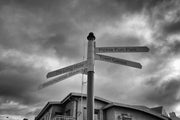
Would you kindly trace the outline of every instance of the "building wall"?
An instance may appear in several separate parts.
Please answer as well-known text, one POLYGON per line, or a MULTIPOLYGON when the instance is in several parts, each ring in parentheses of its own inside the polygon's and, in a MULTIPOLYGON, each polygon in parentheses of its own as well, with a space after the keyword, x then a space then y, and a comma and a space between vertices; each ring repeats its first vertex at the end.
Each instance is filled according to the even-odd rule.
POLYGON ((64 115, 69 116, 71 116, 76 117, 76 114, 74 110, 76 106, 75 105, 75 100, 73 100, 69 102, 65 105, 64 114, 64 115))
MULTIPOLYGON (((87 100, 84 98, 83 98, 82 102, 80 97, 74 97, 72 98, 71 98, 62 105, 63 104, 54 104, 48 107, 45 111, 43 115, 38 119, 36 120, 52 120, 56 115, 60 115, 71 116, 75 118, 77 117, 77 119, 75 120, 87 120, 87 100), (80 108, 82 107, 83 109, 80 108)), ((108 103, 100 101, 101 100, 95 100, 94 108, 95 110, 95 119, 93 120, 124 120, 122 119, 121 119, 123 114, 127 115, 128 116, 133 119, 125 119, 128 120, 161 120, 161 119, 147 113, 140 111, 127 108, 119 107, 118 106, 109 108, 105 110, 103 110, 103 107, 107 105, 108 103)), ((167 120, 169 119, 165 119, 163 120, 167 120)))
POLYGON ((52 105, 51 109, 50 107, 51 114, 50 118, 53 119, 56 115, 60 114, 58 115, 63 114, 64 111, 62 107, 63 106, 57 105, 52 105))
POLYGON ((104 120, 116 120, 115 117, 115 108, 110 108, 107 110, 105 110, 103 114, 104 114, 104 120))
POLYGON ((126 108, 118 107, 111 107, 113 108, 108 108, 110 109, 106 110, 106 117, 107 119, 105 120, 122 120, 122 116, 124 115, 129 117, 133 119, 131 120, 161 120, 161 119, 147 113, 136 110, 126 108))
POLYGON ((49 120, 51 115, 51 109, 47 109, 45 112, 38 120, 49 120))
MULTIPOLYGON (((86 108, 87 104, 87 101, 84 97, 81 102, 81 98, 79 98, 78 100, 77 98, 78 104, 77 113, 78 111, 77 117, 78 115, 77 120, 86 120, 87 116, 87 112, 86 114, 87 110, 87 106, 86 108)), ((99 116, 96 115, 98 119, 99 120, 103 120, 103 113, 102 108, 106 105, 108 105, 106 103, 96 100, 95 101, 94 108, 95 110, 99 110, 99 116)))

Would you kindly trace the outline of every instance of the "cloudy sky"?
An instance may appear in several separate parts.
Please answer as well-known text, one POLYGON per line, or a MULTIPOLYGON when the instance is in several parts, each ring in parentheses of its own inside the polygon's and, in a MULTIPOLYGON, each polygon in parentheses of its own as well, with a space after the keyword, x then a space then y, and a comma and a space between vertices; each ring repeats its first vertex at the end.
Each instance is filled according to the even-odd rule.
MULTIPOLYGON (((46 74, 51 71, 60 68, 85 60, 87 55, 87 36, 90 32, 94 32, 96 39, 96 46, 147 46, 151 49, 149 53, 125 53, 105 54, 108 55, 142 63, 143 68, 139 69, 108 63, 97 61, 95 67, 95 95, 117 102, 131 104, 138 104, 153 107, 161 105, 169 112, 175 111, 180 116, 180 34, 180 0, 87 0, 0 0, 0 91, 0 120, 8 119, 10 120, 26 118, 32 119, 48 101, 53 101, 62 100, 65 96, 71 92, 81 92, 81 82, 86 80, 86 76, 78 75, 44 89, 36 90, 40 84, 47 81, 46 74)), ((86 84, 83 91, 86 92, 86 84)))

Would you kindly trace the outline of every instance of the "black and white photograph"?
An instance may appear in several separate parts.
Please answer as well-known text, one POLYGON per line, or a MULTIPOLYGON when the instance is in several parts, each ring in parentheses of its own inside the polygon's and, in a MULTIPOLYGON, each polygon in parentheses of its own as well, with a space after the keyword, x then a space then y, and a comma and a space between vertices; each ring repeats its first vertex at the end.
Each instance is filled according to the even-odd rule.
POLYGON ((0 0, 0 120, 180 120, 180 0, 0 0))

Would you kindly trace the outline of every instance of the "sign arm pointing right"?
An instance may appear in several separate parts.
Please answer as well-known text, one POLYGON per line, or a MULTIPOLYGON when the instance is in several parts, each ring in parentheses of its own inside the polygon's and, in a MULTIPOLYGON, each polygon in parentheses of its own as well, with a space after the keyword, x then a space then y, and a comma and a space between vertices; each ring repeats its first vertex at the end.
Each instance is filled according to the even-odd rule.
POLYGON ((123 65, 137 68, 142 69, 142 65, 139 63, 127 60, 113 57, 103 55, 97 54, 95 56, 96 61, 97 60, 101 60, 102 61, 109 62, 117 64, 119 64, 123 65))
POLYGON ((118 52, 122 53, 131 52, 129 53, 142 52, 148 52, 149 50, 149 48, 145 46, 131 46, 127 47, 98 47, 95 49, 96 53, 118 53, 118 52))

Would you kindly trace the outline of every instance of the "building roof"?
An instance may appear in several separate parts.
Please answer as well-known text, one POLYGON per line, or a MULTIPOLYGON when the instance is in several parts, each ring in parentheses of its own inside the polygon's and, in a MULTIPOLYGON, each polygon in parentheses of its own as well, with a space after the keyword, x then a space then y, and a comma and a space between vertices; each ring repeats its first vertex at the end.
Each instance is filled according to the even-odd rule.
POLYGON ((151 108, 150 109, 159 113, 165 116, 169 116, 168 115, 165 110, 163 106, 160 106, 151 108))
POLYGON ((103 110, 108 109, 112 107, 122 107, 131 109, 136 110, 147 113, 151 115, 155 116, 162 119, 167 119, 167 117, 163 116, 161 116, 163 115, 158 113, 154 111, 153 111, 149 108, 145 106, 130 105, 118 103, 112 102, 112 103, 107 105, 102 109, 105 109, 103 110))
POLYGON ((43 114, 50 106, 59 104, 60 106, 61 104, 61 103, 57 101, 51 101, 53 102, 48 102, 45 106, 35 118, 35 120, 36 120, 43 115, 43 114))
MULTIPOLYGON (((82 97, 86 98, 88 96, 86 94, 78 93, 73 93, 75 92, 71 93, 62 100, 61 103, 62 105, 64 103, 72 97, 82 97)), ((105 99, 100 97, 95 96, 95 100, 96 100, 107 103, 111 103, 111 101, 105 99)))
MULTIPOLYGON (((36 117, 35 120, 42 116, 44 113, 50 106, 60 104, 58 105, 63 105, 65 103, 69 100, 71 99, 69 98, 76 97, 82 97, 86 98, 87 95, 86 94, 76 93, 71 93, 67 95, 62 101, 58 101, 48 102, 45 106, 36 117)), ((95 96, 95 100, 100 100, 98 101, 104 102, 108 104, 111 103, 111 102, 105 99, 95 96)))
MULTIPOLYGON (((162 119, 166 119, 168 118, 167 116, 163 116, 163 115, 157 112, 155 112, 151 107, 151 109, 145 106, 131 105, 130 105, 119 103, 112 102, 108 100, 104 99, 100 97, 95 96, 95 100, 97 100, 108 104, 103 108, 104 110, 108 109, 112 107, 122 107, 131 109, 136 110, 147 113, 148 114, 155 116, 162 119)), ((35 119, 36 120, 43 115, 46 110, 51 106, 54 105, 62 105, 66 103, 68 101, 73 97, 81 97, 86 98, 87 96, 86 94, 76 93, 72 93, 68 94, 60 103, 60 101, 48 102, 45 106, 37 116, 35 119)))

